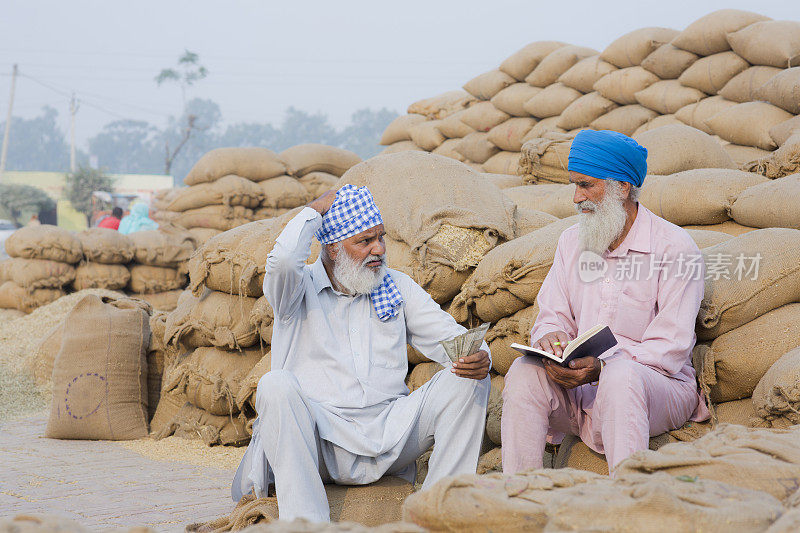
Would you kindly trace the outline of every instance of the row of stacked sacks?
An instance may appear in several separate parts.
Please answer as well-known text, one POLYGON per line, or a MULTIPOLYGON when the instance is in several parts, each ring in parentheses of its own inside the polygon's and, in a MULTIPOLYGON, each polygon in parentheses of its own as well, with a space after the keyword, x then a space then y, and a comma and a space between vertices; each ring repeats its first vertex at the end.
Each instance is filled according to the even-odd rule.
POLYGON ((154 200, 155 218, 159 221, 168 221, 187 230, 202 244, 214 236, 252 221, 273 218, 304 204, 331 188, 345 171, 361 161, 357 155, 347 150, 320 144, 304 144, 289 148, 278 154, 266 148, 255 147, 214 149, 202 156, 186 176, 184 183, 189 187, 160 191, 154 200))
POLYGON ((388 145, 384 153, 408 150, 423 150, 454 158, 489 173, 517 174, 523 144, 551 133, 574 134, 581 129, 607 129, 633 136, 668 124, 686 124, 714 136, 737 168, 747 164, 772 178, 796 172, 800 138, 789 139, 800 123, 800 21, 775 21, 751 12, 723 9, 701 18, 681 32, 665 28, 643 28, 629 33, 614 41, 603 51, 551 41, 532 42, 502 62, 499 68, 477 76, 464 85, 464 91, 453 91, 411 104, 407 113, 386 127, 380 144, 388 145), (783 152, 772 152, 785 145, 783 152))

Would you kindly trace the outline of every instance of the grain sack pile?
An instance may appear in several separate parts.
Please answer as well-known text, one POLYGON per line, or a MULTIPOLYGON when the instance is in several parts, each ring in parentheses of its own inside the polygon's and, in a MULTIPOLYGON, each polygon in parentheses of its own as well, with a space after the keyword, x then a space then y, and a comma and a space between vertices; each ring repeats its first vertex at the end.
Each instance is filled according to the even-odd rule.
POLYGON ((75 290, 81 290, 91 288, 99 288, 113 290, 120 290, 126 288, 130 282, 131 276, 127 264, 133 260, 135 255, 134 242, 130 236, 122 234, 115 230, 104 228, 92 228, 79 233, 77 236, 81 243, 83 252, 83 259, 76 269, 76 277, 72 284, 75 290))

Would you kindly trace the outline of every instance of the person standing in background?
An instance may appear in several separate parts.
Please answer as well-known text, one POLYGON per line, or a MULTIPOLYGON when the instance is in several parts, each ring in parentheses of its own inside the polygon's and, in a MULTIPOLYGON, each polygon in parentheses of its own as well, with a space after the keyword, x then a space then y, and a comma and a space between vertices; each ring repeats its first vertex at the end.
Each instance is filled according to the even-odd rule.
POLYGON ((130 234, 138 231, 153 230, 158 228, 158 223, 149 218, 149 207, 146 203, 141 202, 131 205, 130 214, 121 219, 118 229, 121 234, 130 234))
POLYGON ((99 228, 105 228, 109 229, 118 230, 120 225, 121 220, 123 215, 123 210, 119 207, 113 207, 111 216, 107 216, 100 221, 98 225, 99 228))

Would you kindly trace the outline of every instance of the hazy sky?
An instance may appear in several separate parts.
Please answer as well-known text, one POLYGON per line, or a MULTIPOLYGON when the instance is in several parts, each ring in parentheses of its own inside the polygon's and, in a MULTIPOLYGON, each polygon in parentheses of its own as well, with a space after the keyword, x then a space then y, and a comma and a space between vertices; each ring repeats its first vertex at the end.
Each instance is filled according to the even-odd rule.
POLYGON ((46 103, 58 109, 63 130, 68 131, 68 94, 75 91, 82 104, 77 116, 77 136, 81 145, 107 122, 119 118, 143 119, 158 125, 180 110, 180 90, 174 86, 157 87, 152 78, 163 68, 172 66, 185 48, 197 53, 211 74, 191 91, 190 96, 211 98, 221 106, 224 122, 253 121, 279 123, 287 106, 327 113, 337 127, 345 124, 354 109, 385 107, 402 113, 415 100, 457 88, 473 76, 490 69, 529 41, 553 39, 602 49, 616 37, 639 27, 662 26, 681 29, 707 12, 726 7, 754 10, 777 19, 800 19, 798 0, 727 1, 701 0, 622 1, 618 0, 529 1, 409 0, 394 2, 343 0, 314 1, 196 0, 2 0, 0 7, 0 122, 6 113, 12 64, 17 62, 24 77, 18 78, 14 110, 15 116, 34 117, 46 103))

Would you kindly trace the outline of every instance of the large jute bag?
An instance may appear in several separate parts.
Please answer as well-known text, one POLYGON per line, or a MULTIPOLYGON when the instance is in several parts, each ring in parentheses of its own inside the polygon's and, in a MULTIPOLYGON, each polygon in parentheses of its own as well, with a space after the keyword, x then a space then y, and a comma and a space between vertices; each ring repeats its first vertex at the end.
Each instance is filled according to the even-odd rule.
MULTIPOLYGON (((438 129, 446 138, 455 138, 460 139, 476 130, 462 122, 461 118, 466 111, 461 110, 446 117, 439 122, 438 129)), ((410 144, 414 145, 409 149, 421 149, 413 143, 410 144)), ((381 153, 392 153, 388 149, 381 153)), ((519 104, 521 108, 523 102, 519 104)), ((510 87, 506 90, 509 90, 513 87, 510 87)), ((394 150, 397 151, 404 151, 402 150, 394 150)), ((536 89, 537 91, 542 89, 536 89)), ((524 114, 527 115, 526 111, 524 114)))
POLYGON ((503 402, 502 393, 504 386, 504 377, 500 375, 491 376, 490 392, 487 407, 487 417, 485 429, 487 437, 496 445, 501 445, 501 428, 502 410, 503 402))
POLYGON ((515 235, 515 239, 536 230, 540 229, 549 224, 556 221, 557 217, 544 212, 532 209, 518 207, 515 213, 516 230, 515 235))
POLYGON ((560 115, 569 105, 580 97, 583 93, 561 83, 557 82, 545 88, 540 92, 535 95, 524 104, 523 108, 531 115, 538 118, 545 118, 560 115))
POLYGON ((687 105, 675 112, 675 117, 685 124, 711 135, 712 132, 706 121, 716 114, 738 104, 727 100, 721 96, 714 96, 704 99, 699 102, 687 105))
POLYGON ((517 80, 522 81, 530 74, 547 55, 561 47, 568 46, 564 43, 555 41, 537 41, 528 44, 504 60, 499 67, 500 70, 508 74, 517 80))
POLYGON ((553 183, 569 183, 568 162, 569 152, 574 135, 554 132, 549 132, 538 138, 531 139, 523 144, 520 160, 520 173, 526 176, 531 176, 532 180, 526 177, 526 181, 539 181, 553 183))
POLYGON ((552 215, 558 218, 563 218, 576 214, 575 205, 572 201, 574 193, 574 185, 551 184, 541 183, 542 184, 526 185, 504 189, 504 193, 517 205, 518 209, 532 209, 552 215))
POLYGON ((443 119, 450 115, 466 108, 470 106, 477 101, 474 97, 462 89, 458 89, 420 100, 411 104, 407 109, 407 113, 424 115, 429 119, 443 119))
POLYGON ((419 147, 426 151, 431 151, 435 149, 444 142, 445 137, 438 129, 441 120, 429 120, 416 125, 410 128, 411 140, 419 147))
POLYGON ((673 39, 672 44, 679 48, 689 51, 702 56, 706 56, 726 51, 730 49, 727 37, 728 33, 735 32, 754 23, 770 19, 765 16, 752 12, 734 9, 721 9, 699 18, 673 39))
POLYGON ((701 131, 689 126, 677 125, 669 125, 639 134, 633 138, 648 150, 647 166, 649 174, 665 175, 687 170, 702 168, 736 168, 731 159, 714 138, 701 131))
POLYGON ((641 66, 646 70, 650 71, 663 80, 676 79, 690 66, 700 58, 697 54, 681 49, 670 43, 661 46, 650 54, 641 62, 641 66))
POLYGON ((501 150, 489 140, 489 134, 486 132, 478 132, 476 131, 468 134, 463 138, 458 141, 454 149, 468 160, 477 163, 483 163, 501 150))
POLYGON ((642 125, 634 131, 633 135, 637 135, 663 126, 675 124, 684 124, 676 118, 674 114, 668 114, 666 115, 658 115, 642 125))
POLYGON ((706 248, 729 240, 734 237, 723 232, 699 229, 684 228, 700 249, 706 248))
POLYGON ((257 207, 263 198, 263 194, 260 188, 251 180, 234 175, 227 175, 212 182, 197 185, 181 189, 172 201, 167 205, 166 209, 172 211, 185 211, 191 209, 195 209, 211 205, 225 205, 230 206, 239 205, 249 208, 257 207))
POLYGON ((301 177, 311 172, 320 171, 340 176, 351 167, 361 161, 360 157, 353 152, 340 148, 321 144, 310 143, 293 146, 280 153, 280 157, 287 165, 288 173, 294 176, 301 177))
POLYGON ((766 66, 753 66, 738 74, 727 83, 719 92, 720 95, 729 100, 739 103, 765 99, 758 96, 760 88, 777 74, 783 72, 782 69, 766 66))
POLYGON ((209 151, 200 158, 183 180, 186 185, 194 185, 211 182, 228 175, 235 175, 254 181, 260 181, 282 175, 286 173, 286 166, 279 156, 267 148, 255 147, 247 147, 243 148, 219 148, 209 151))
POLYGON ((45 436, 49 438, 103 440, 122 440, 142 438, 148 434, 146 353, 150 342, 149 313, 132 300, 124 299, 105 304, 97 295, 87 295, 77 303, 67 316, 60 349, 54 363, 53 374, 53 399, 45 436))
POLYGON ((489 100, 503 89, 515 83, 517 80, 513 77, 499 69, 495 69, 479 75, 473 78, 463 85, 463 89, 480 100, 489 100))
POLYGON ((538 305, 534 304, 496 322, 487 333, 485 338, 490 348, 492 356, 492 366, 495 371, 504 376, 508 371, 512 363, 523 354, 509 347, 513 342, 525 345, 530 345, 532 341, 530 334, 539 312, 538 305))
POLYGON ((423 115, 415 114, 408 114, 399 116, 390 123, 384 130, 380 140, 379 144, 386 146, 393 144, 397 142, 411 140, 409 132, 409 128, 426 120, 423 115))
POLYGON ((677 225, 700 224, 715 224, 723 222, 730 218, 731 209, 738 196, 746 189, 770 181, 762 176, 755 174, 732 169, 694 169, 665 176, 653 175, 645 178, 640 195, 640 202, 657 215, 677 225), (692 202, 687 201, 687 194, 691 194, 692 202))
POLYGON ((738 145, 730 143, 725 143, 723 148, 730 157, 736 166, 741 169, 751 163, 772 155, 772 152, 755 147, 738 145))
POLYGON ((756 65, 766 65, 783 68, 800 66, 800 22, 791 20, 784 20, 778 21, 769 20, 757 22, 727 36, 732 49, 750 63, 756 65))
POLYGON ((767 427, 787 428, 794 425, 800 424, 800 345, 781 356, 769 369, 759 381, 753 393, 753 402, 756 415, 759 419, 758 424, 767 427))
POLYGON ((79 262, 83 257, 82 247, 79 239, 68 231, 56 226, 43 224, 38 226, 26 226, 15 231, 5 241, 5 250, 10 257, 18 257, 32 259, 44 259, 73 264, 79 262))
POLYGON ((434 362, 423 362, 415 365, 409 374, 406 380, 406 384, 411 392, 417 390, 430 380, 436 374, 444 368, 441 364, 434 362))
POLYGON ((466 158, 459 152, 455 149, 461 144, 461 139, 450 138, 445 140, 437 147, 432 152, 432 153, 454 159, 461 162, 466 161, 466 158))
MULTIPOLYGON (((528 117, 528 113, 524 108, 524 104, 543 89, 534 87, 526 83, 515 83, 500 91, 491 99, 491 103, 498 109, 514 117, 528 117)), ((453 135, 447 135, 440 125, 439 130, 448 137, 453 137, 453 135)), ((450 118, 444 120, 449 120, 450 118)))
POLYGON ((146 302, 151 305, 153 309, 167 312, 172 311, 177 307, 177 303, 180 296, 183 292, 183 290, 179 290, 172 290, 153 293, 137 294, 133 295, 133 296, 146 302))
POLYGON ((707 96, 704 93, 696 89, 681 85, 679 81, 675 80, 664 80, 659 81, 640 91, 634 94, 635 98, 638 103, 661 114, 673 114, 684 106, 698 102, 707 96))
POLYGON ((198 247, 204 244, 211 238, 217 235, 223 231, 211 228, 189 228, 187 231, 195 241, 198 247))
POLYGON ((747 69, 749 66, 748 62, 733 52, 728 51, 701 58, 689 67, 679 76, 678 80, 683 86, 695 88, 709 95, 716 95, 733 77, 747 69))
POLYGON ((597 118, 591 122, 589 126, 593 129, 617 131, 626 135, 630 136, 642 126, 657 117, 658 113, 639 104, 633 104, 616 108, 597 118))
POLYGON ((507 174, 517 174, 519 171, 519 167, 520 151, 501 151, 496 154, 487 160, 482 166, 486 173, 507 174))
POLYGON ((485 101, 476 104, 470 107, 460 114, 459 120, 474 130, 481 132, 486 132, 508 119, 510 115, 498 109, 490 102, 485 101))
POLYGON ((480 475, 495 472, 502 472, 502 447, 495 447, 479 457, 478 465, 476 473, 480 475))
POLYGON ((800 230, 781 228, 768 228, 748 232, 728 241, 702 250, 702 254, 706 265, 705 293, 698 314, 696 328, 698 338, 702 340, 713 339, 753 320, 771 310, 786 304, 800 301, 800 230), (722 275, 730 268, 727 279, 722 275), (757 265, 757 274, 752 270, 757 265))
POLYGON ((662 45, 668 43, 679 34, 677 30, 659 27, 649 27, 635 30, 624 35, 611 42, 601 53, 600 58, 620 68, 626 68, 640 65, 644 59, 662 45))
MULTIPOLYGON (((218 445, 241 446, 246 445, 249 441, 251 436, 246 429, 248 420, 241 412, 237 415, 214 415, 187 402, 186 402, 173 413, 173 417, 166 422, 161 424, 162 417, 158 410, 153 419, 154 432, 153 437, 158 440, 173 435, 186 439, 200 439, 208 446, 218 445)), ((171 401, 170 405, 170 415, 177 404, 171 401)), ((165 397, 162 393, 160 404, 164 402, 165 397)), ((171 399, 172 395, 165 396, 171 399)))
POLYGON ((48 260, 36 259, 12 258, 5 262, 6 277, 21 287, 28 289, 47 288, 61 288, 69 284, 75 279, 76 273, 75 267, 69 264, 48 260))
POLYGON ((215 346, 223 349, 234 350, 251 347, 259 342, 258 329, 251 323, 250 318, 256 299, 208 290, 196 298, 188 289, 180 296, 176 309, 168 316, 166 326, 166 343, 193 348, 215 346))
POLYGON ((259 381, 265 374, 271 370, 271 352, 267 352, 253 367, 244 378, 239 383, 239 391, 235 399, 236 406, 241 410, 245 410, 245 404, 247 404, 255 411, 256 402, 255 397, 259 381))
POLYGON ((800 66, 788 69, 780 70, 772 77, 756 89, 755 97, 760 100, 764 100, 789 112, 796 115, 800 114, 800 66))
POLYGON ((11 281, 8 281, 0 285, 0 309, 16 309, 25 313, 29 313, 37 308, 48 304, 67 294, 61 289, 44 288, 32 289, 27 289, 20 286, 11 281))
POLYGON ((601 59, 599 55, 595 55, 581 60, 571 67, 558 78, 558 82, 577 90, 585 94, 593 92, 593 86, 595 82, 610 72, 617 70, 617 67, 608 62, 601 59))
POLYGON ((640 66, 635 66, 614 71, 602 77, 594 84, 593 89, 601 94, 602 96, 619 104, 624 105, 637 104, 635 94, 640 91, 659 81, 658 77, 640 66))
POLYGON ((741 225, 732 220, 729 220, 719 224, 707 225, 687 225, 682 227, 688 230, 701 230, 717 232, 721 232, 728 235, 737 236, 755 229, 751 227, 741 225))
POLYGON ((735 144, 752 146, 767 150, 774 150, 777 146, 769 134, 771 128, 793 117, 791 114, 780 108, 764 102, 745 102, 720 112, 706 121, 713 133, 723 139, 735 144))
POLYGON ((179 231, 148 230, 150 231, 133 232, 129 237, 133 245, 135 262, 144 265, 177 268, 189 260, 195 249, 197 240, 192 233, 179 231))
POLYGON ((758 173, 766 176, 770 178, 780 178, 800 172, 800 130, 797 130, 774 152, 770 156, 748 163, 742 167, 745 170, 758 173))
POLYGON ((77 236, 81 243, 85 261, 108 264, 124 264, 129 262, 133 259, 134 253, 134 249, 131 240, 128 235, 121 234, 117 231, 106 228, 92 228, 79 232, 77 236))
POLYGON ((183 271, 174 268, 143 265, 137 265, 130 266, 130 276, 129 289, 134 293, 155 293, 184 288, 187 283, 187 276, 183 271))
POLYGON ((528 117, 526 118, 511 118, 499 125, 493 128, 488 133, 488 140, 502 150, 514 152, 521 151, 522 141, 524 137, 536 123, 536 119, 528 117))
POLYGON ((184 211, 178 214, 172 221, 176 225, 186 228, 195 228, 199 227, 215 229, 225 231, 247 223, 253 219, 253 211, 243 206, 235 206, 213 205, 196 209, 192 209, 184 211))
POLYGON ((413 150, 422 151, 422 149, 409 140, 410 141, 400 141, 388 146, 381 151, 381 154, 387 154, 413 150))
POLYGON ((610 111, 619 107, 616 103, 602 96, 597 92, 590 92, 573 101, 560 115, 557 124, 559 127, 569 130, 589 126, 592 122, 610 111))
POLYGON ((129 269, 125 265, 117 264, 107 264, 91 262, 79 264, 75 271, 75 278, 72 284, 75 290, 80 290, 92 288, 99 288, 113 290, 120 290, 125 288, 129 283, 131 276, 129 269))
POLYGON ((274 320, 274 312, 264 296, 260 296, 256 301, 251 312, 249 319, 252 326, 256 328, 260 337, 262 345, 271 345, 272 331, 274 320))
POLYGON ((590 48, 571 45, 567 45, 559 48, 547 55, 525 79, 525 82, 533 86, 544 88, 556 82, 561 75, 582 59, 598 55, 598 51, 590 48))
POLYGON ((303 205, 312 199, 310 194, 300 181, 290 176, 282 176, 260 183, 259 185, 263 193, 263 197, 262 206, 273 208, 294 208, 303 205))
MULTIPOLYGON (((565 435, 558 447, 553 466, 555 468, 568 468, 588 471, 603 475, 609 475, 609 468, 606 456, 591 449, 576 435, 565 435)), ((656 450, 671 442, 677 441, 667 433, 649 438, 648 450, 656 450)))
POLYGON ((796 200, 800 194, 800 173, 768 181, 749 188, 739 194, 731 209, 731 215, 738 223, 749 226, 762 228, 773 227, 786 227, 800 229, 800 211, 797 207, 796 200))
POLYGON ((304 186, 312 198, 317 198, 329 190, 334 189, 339 177, 335 176, 335 175, 323 172, 311 172, 298 180, 299 183, 304 186))

